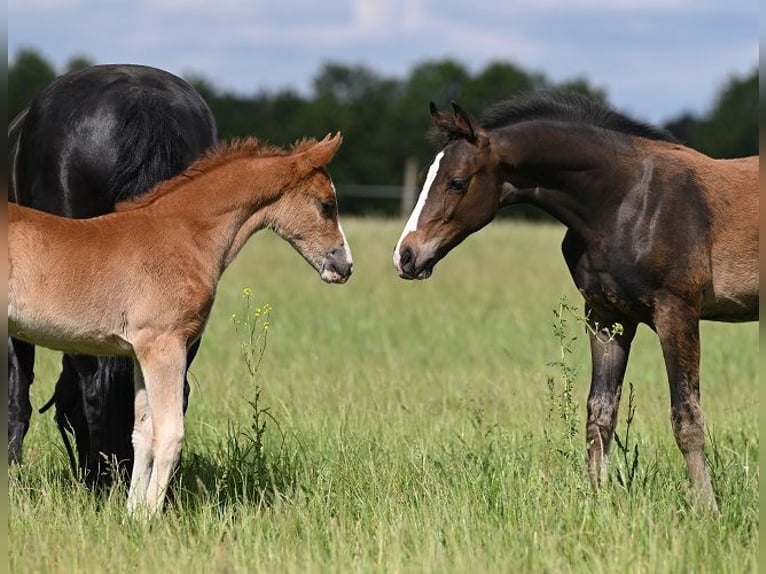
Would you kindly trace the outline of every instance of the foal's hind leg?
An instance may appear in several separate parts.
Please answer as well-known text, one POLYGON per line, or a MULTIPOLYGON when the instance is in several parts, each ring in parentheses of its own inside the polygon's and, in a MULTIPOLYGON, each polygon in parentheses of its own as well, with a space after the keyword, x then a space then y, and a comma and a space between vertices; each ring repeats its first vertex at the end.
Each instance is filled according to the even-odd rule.
POLYGON ((8 337, 8 457, 9 465, 16 464, 21 464, 23 440, 28 430, 32 412, 32 406, 30 400, 30 388, 34 378, 35 347, 27 343, 8 337))
MULTIPOLYGON (((586 435, 588 455, 588 470, 591 483, 596 489, 606 477, 608 454, 616 425, 621 391, 632 341, 635 335, 637 324, 629 322, 622 322, 623 332, 610 341, 604 333, 590 334, 592 368, 591 385, 587 405, 586 435)), ((598 328, 610 328, 615 321, 606 321, 591 314, 589 318, 592 326, 598 321, 598 328)))
POLYGON ((717 506, 704 455, 704 418, 700 401, 699 378, 700 349, 699 330, 699 315, 691 306, 675 297, 669 296, 656 308, 654 317, 655 327, 661 343, 669 381, 671 398, 671 420, 676 441, 685 458, 690 478, 697 490, 701 501, 717 513, 717 506))
POLYGON ((160 512, 172 473, 177 465, 181 452, 184 434, 183 415, 183 389, 186 364, 186 348, 183 340, 171 337, 154 340, 151 347, 145 351, 137 350, 137 355, 143 372, 146 391, 151 411, 151 418, 153 442, 152 453, 153 460, 151 475, 146 492, 145 503, 150 514, 154 515, 160 512))

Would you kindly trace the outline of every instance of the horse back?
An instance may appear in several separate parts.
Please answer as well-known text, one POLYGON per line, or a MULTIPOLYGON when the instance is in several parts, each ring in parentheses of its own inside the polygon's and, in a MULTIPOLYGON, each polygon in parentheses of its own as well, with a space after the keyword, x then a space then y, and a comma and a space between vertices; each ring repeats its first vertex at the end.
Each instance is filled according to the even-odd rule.
POLYGON ((217 128, 209 107, 194 89, 182 79, 161 70, 144 66, 122 65, 107 65, 94 67, 61 76, 40 93, 9 127, 9 158, 13 184, 12 200, 41 210, 77 218, 91 217, 111 211, 116 202, 142 193, 160 181, 171 178, 185 168, 217 140, 217 128))

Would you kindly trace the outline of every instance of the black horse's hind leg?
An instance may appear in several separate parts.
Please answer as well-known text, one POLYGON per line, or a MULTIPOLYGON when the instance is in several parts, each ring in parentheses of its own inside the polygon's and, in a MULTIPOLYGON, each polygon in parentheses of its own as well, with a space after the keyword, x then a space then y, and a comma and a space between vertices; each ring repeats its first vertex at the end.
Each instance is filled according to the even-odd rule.
MULTIPOLYGON (((105 357, 100 358, 78 355, 65 355, 63 372, 56 386, 57 418, 63 418, 73 430, 77 447, 79 471, 84 477, 86 485, 91 488, 108 484, 115 471, 127 477, 131 474, 133 460, 132 434, 134 423, 133 385, 124 383, 132 380, 133 361, 125 358, 105 357)), ((199 339, 188 349, 188 365, 197 354, 200 343, 199 339)), ((185 379, 183 410, 187 409, 190 386, 185 379)))
POLYGON ((56 419, 67 421, 74 432, 78 456, 79 472, 90 488, 109 483, 113 474, 132 462, 131 436, 133 421, 132 385, 121 383, 132 380, 132 363, 129 359, 113 357, 95 357, 80 355, 65 355, 63 363, 64 367, 56 387, 56 419))
POLYGON ((592 364, 591 385, 587 403, 587 413, 586 434, 588 458, 588 470, 591 483, 596 489, 606 477, 608 454, 616 425, 622 386, 629 356, 630 347, 635 334, 637 325, 628 321, 605 320, 591 313, 589 319, 592 326, 601 329, 608 329, 617 321, 623 326, 623 332, 611 339, 603 332, 594 334, 589 332, 592 364))
POLYGON ((64 433, 70 431, 74 434, 77 452, 77 463, 74 472, 78 475, 84 475, 87 465, 90 442, 88 430, 88 423, 84 413, 80 377, 72 355, 64 354, 62 360, 62 371, 55 387, 54 401, 56 408, 56 420, 65 441, 68 441, 64 433))
POLYGON ((188 369, 195 357, 199 349, 201 342, 201 338, 195 341, 190 347, 187 352, 187 370, 184 377, 183 408, 183 413, 185 414, 188 407, 188 399, 190 392, 190 386, 188 380, 188 369))
POLYGON ((664 357, 669 381, 671 400, 671 418, 674 435, 678 445, 685 458, 690 479, 697 489, 702 502, 714 511, 718 510, 704 454, 704 416, 700 401, 699 376, 700 352, 699 323, 699 314, 693 306, 672 295, 663 298, 657 306, 654 317, 655 328, 659 337, 664 357))
POLYGON ((30 388, 34 378, 35 347, 27 343, 8 337, 8 449, 9 465, 16 464, 21 464, 23 441, 28 430, 32 412, 32 406, 30 400, 30 388))

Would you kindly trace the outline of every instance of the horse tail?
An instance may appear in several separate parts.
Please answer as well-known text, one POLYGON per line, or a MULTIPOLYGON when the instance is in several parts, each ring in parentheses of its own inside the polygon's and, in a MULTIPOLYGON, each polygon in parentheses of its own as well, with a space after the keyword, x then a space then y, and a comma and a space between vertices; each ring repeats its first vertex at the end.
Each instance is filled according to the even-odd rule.
POLYGON ((169 179, 180 173, 215 141, 215 123, 204 101, 204 109, 179 109, 171 105, 167 98, 159 98, 148 92, 140 91, 135 95, 128 94, 129 100, 122 109, 116 135, 121 140, 118 147, 120 155, 117 160, 115 169, 108 180, 108 190, 114 203, 141 195, 161 181, 169 179))
MULTIPOLYGON (((78 472, 76 458, 67 433, 73 433, 73 427, 69 422, 65 414, 56 412, 55 420, 60 434, 65 446, 73 476, 78 477, 78 472)), ((47 403, 37 410, 41 414, 46 413, 49 409, 55 405, 57 397, 55 392, 47 403)))

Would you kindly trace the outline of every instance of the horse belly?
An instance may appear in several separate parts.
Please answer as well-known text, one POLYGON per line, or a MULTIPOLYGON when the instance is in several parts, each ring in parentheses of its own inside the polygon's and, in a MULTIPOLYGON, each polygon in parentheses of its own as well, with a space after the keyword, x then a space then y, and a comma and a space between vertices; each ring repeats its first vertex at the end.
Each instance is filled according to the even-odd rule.
POLYGON ((702 291, 701 318, 708 320, 731 322, 749 321, 758 320, 759 308, 759 273, 757 263, 748 265, 737 261, 730 261, 723 265, 714 265, 712 279, 708 286, 702 291))
POLYGON ((75 316, 63 309, 42 309, 33 302, 20 299, 10 290, 9 294, 8 321, 9 335, 29 343, 68 353, 98 355, 119 355, 128 356, 132 354, 132 347, 113 330, 99 321, 88 320, 81 315, 75 316))
MULTIPOLYGON (((88 295, 89 286, 82 284, 74 284, 60 278, 56 271, 37 264, 41 261, 50 261, 38 251, 31 256, 17 256, 18 253, 24 253, 13 232, 16 226, 12 226, 9 245, 8 321, 9 335, 30 343, 69 353, 100 355, 130 355, 131 347, 120 335, 119 313, 101 304, 103 297, 95 298, 88 295)), ((110 291, 106 285, 100 287, 106 294, 110 291)))
POLYGON ((757 240, 749 248, 738 251, 720 249, 713 252, 711 264, 711 279, 702 292, 701 317, 710 320, 735 322, 757 320, 759 308, 759 269, 757 240))

